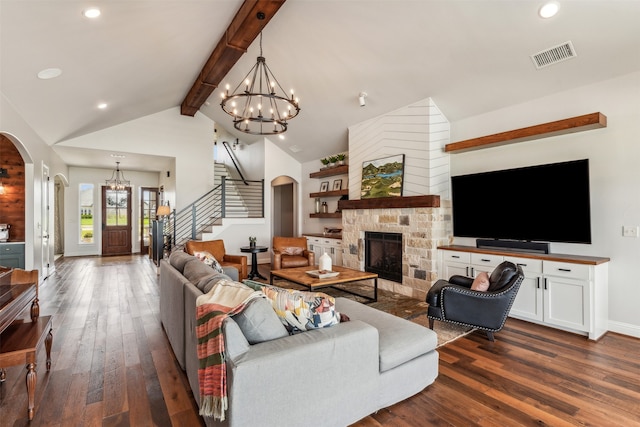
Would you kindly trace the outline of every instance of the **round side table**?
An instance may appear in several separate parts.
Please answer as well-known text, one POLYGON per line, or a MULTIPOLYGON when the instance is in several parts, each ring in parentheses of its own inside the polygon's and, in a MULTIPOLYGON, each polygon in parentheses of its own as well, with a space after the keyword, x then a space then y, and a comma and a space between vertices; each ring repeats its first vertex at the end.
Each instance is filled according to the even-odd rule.
POLYGON ((248 274, 248 279, 253 279, 254 277, 258 277, 265 280, 267 279, 259 274, 258 267, 257 254, 262 252, 266 252, 269 248, 265 246, 244 246, 240 248, 241 252, 246 253, 251 253, 251 259, 252 261, 251 270, 248 274))

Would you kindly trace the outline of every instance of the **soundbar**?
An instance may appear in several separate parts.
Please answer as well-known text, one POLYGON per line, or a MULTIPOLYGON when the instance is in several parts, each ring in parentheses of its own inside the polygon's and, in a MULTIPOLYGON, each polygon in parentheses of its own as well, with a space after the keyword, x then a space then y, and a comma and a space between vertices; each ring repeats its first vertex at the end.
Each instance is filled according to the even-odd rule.
POLYGON ((486 239, 476 239, 476 248, 482 248, 489 249, 493 248, 508 249, 513 251, 548 254, 549 252, 549 243, 545 242, 518 241, 514 240, 486 239))

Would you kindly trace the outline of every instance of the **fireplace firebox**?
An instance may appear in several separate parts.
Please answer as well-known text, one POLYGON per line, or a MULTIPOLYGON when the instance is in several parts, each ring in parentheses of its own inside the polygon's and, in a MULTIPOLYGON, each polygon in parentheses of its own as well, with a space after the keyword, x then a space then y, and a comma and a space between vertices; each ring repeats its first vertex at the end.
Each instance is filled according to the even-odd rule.
POLYGON ((365 232, 365 271, 375 273, 381 278, 400 283, 402 283, 402 233, 365 232))

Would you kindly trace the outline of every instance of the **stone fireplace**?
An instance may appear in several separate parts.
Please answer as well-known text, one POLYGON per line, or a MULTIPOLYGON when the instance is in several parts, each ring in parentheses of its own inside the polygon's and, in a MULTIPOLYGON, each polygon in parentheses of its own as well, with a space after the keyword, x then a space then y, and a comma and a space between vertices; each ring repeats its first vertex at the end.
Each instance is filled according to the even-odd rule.
POLYGON ((379 278, 379 288, 424 300, 426 293, 437 278, 437 246, 449 244, 450 226, 450 207, 441 207, 439 196, 415 196, 411 197, 341 201, 340 206, 342 211, 343 266, 365 271, 366 255, 365 232, 393 233, 401 236, 401 275, 398 279, 379 278))

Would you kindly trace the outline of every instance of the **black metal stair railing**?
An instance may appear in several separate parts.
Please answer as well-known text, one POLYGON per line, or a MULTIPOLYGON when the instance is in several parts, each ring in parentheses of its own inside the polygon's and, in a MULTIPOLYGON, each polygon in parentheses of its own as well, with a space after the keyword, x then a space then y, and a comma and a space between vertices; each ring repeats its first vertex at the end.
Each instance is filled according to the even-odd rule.
POLYGON ((214 226, 220 224, 223 218, 264 218, 264 180, 255 181, 227 179, 223 176, 221 184, 215 187, 188 206, 179 211, 173 210, 165 220, 163 234, 169 237, 167 249, 172 250, 183 247, 188 240, 197 239, 199 235, 214 226))

